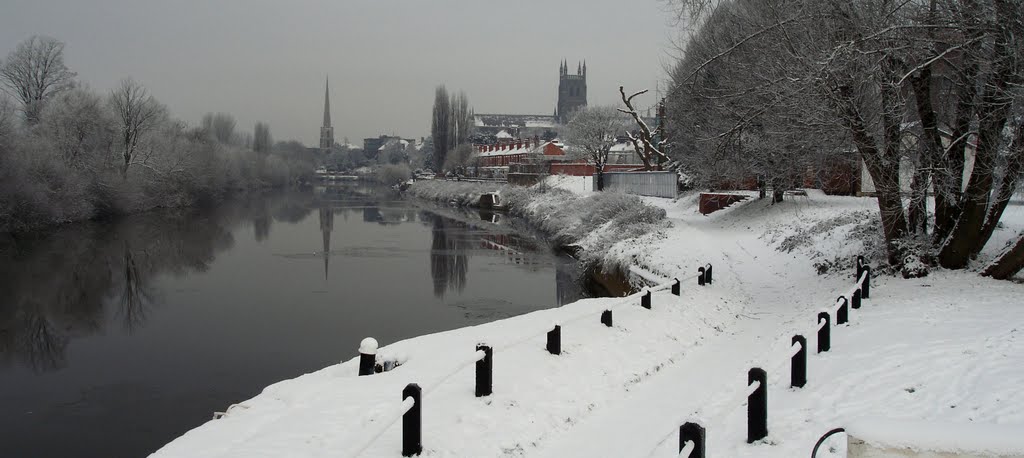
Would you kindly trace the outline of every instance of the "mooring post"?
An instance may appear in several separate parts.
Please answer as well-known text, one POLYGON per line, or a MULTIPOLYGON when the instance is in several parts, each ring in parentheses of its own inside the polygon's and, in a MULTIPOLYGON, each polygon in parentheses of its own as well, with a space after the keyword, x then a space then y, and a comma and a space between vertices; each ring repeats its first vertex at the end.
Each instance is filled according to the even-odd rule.
POLYGON ((851 302, 851 309, 861 309, 861 298, 862 293, 860 288, 854 291, 851 302))
POLYGON ((376 353, 378 349, 378 343, 373 337, 367 337, 361 341, 359 349, 360 357, 358 375, 361 376, 373 375, 375 373, 376 353))
POLYGON ((837 312, 836 325, 840 325, 845 324, 849 321, 848 310, 848 301, 845 296, 841 296, 836 300, 843 301, 837 312))
POLYGON ((680 296, 681 294, 681 283, 679 279, 675 278, 671 288, 671 293, 676 296, 680 296))
POLYGON ((679 451, 682 451, 686 442, 694 442, 694 447, 690 454, 686 458, 705 458, 705 447, 706 433, 705 428, 696 423, 688 422, 679 427, 679 451))
POLYGON ((791 388, 802 388, 806 385, 807 379, 807 357, 806 338, 800 335, 795 335, 792 339, 792 344, 800 344, 800 349, 796 354, 792 356, 791 363, 791 388))
POLYGON ((708 263, 706 266, 705 277, 706 285, 707 283, 709 285, 713 283, 713 268, 712 264, 708 263))
POLYGON ((547 332, 547 343, 546 348, 549 353, 555 355, 560 355, 561 351, 561 329, 560 325, 556 324, 551 331, 547 332))
POLYGON ((702 267, 698 268, 699 275, 698 276, 698 285, 700 286, 704 286, 706 281, 705 277, 706 273, 706 271, 705 267, 702 267))
POLYGON ((820 353, 826 352, 830 350, 830 317, 828 312, 820 312, 818 315, 818 322, 820 327, 817 334, 817 352, 820 353))
POLYGON ((652 308, 652 294, 650 290, 647 290, 645 294, 641 298, 641 305, 643 308, 650 309, 652 308))
POLYGON ((475 397, 484 397, 492 394, 493 358, 493 351, 492 347, 482 344, 477 344, 476 351, 482 351, 485 353, 484 357, 476 362, 476 374, 475 397))
POLYGON ((767 427, 767 378, 766 373, 763 369, 757 368, 751 368, 748 373, 748 386, 758 381, 759 385, 748 397, 748 405, 747 422, 748 428, 747 443, 753 443, 766 437, 768 432, 767 427))
POLYGON ((613 327, 612 314, 612 310, 606 310, 602 312, 600 319, 602 324, 604 324, 608 327, 613 327))
POLYGON ((869 299, 870 297, 871 274, 871 270, 870 266, 864 266, 864 272, 866 276, 863 283, 861 288, 862 290, 862 299, 869 299))
POLYGON ((412 398, 413 404, 402 417, 402 456, 407 457, 422 454, 422 391, 419 385, 410 382, 402 391, 402 399, 404 403, 406 398, 412 398))

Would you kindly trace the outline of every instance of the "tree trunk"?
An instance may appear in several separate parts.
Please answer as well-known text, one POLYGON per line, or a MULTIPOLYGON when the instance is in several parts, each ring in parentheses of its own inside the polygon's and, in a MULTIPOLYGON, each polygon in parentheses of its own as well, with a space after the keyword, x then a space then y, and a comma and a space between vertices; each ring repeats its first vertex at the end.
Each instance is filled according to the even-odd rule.
MULTIPOLYGON (((981 230, 981 238, 986 244, 994 232, 1016 188, 1024 168, 1024 126, 1018 125, 1016 129, 1017 133, 1014 139, 1014 148, 1009 152, 1002 180, 987 214, 984 224, 981 230)), ((984 247, 984 243, 975 246, 972 256, 976 256, 984 247)))
POLYGON ((1008 279, 1020 272, 1024 266, 1024 234, 1021 234, 1013 245, 998 256, 995 261, 988 265, 982 273, 982 275, 1002 280, 1008 279))
POLYGON ((602 167, 598 167, 596 170, 597 176, 597 190, 599 191, 603 191, 604 189, 604 178, 603 165, 602 167))
MULTIPOLYGON (((983 236, 982 230, 989 207, 993 183, 993 169, 998 152, 1003 129, 1005 128, 1013 99, 1007 94, 1007 84, 1013 75, 1013 70, 1004 60, 998 63, 980 106, 980 113, 984 113, 979 122, 977 144, 973 169, 964 194, 964 206, 949 237, 945 242, 939 254, 939 262, 944 268, 955 269, 965 268, 972 256, 977 253, 976 247, 984 245, 987 241, 983 236)), ((995 54, 1000 56, 1008 53, 1005 42, 997 40, 995 54)))

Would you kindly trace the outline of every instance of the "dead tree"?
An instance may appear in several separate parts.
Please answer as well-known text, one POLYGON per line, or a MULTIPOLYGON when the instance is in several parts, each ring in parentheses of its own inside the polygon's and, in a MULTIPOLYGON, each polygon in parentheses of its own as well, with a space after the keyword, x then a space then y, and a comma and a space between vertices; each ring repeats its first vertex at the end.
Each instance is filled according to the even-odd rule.
POLYGON ((663 153, 661 149, 668 141, 663 138, 656 142, 649 127, 636 111, 632 104, 632 100, 638 96, 647 93, 647 89, 639 91, 627 97, 622 86, 620 86, 619 91, 623 102, 627 109, 618 109, 618 111, 630 115, 637 124, 639 135, 635 135, 631 132, 627 131, 627 135, 633 145, 636 152, 640 157, 646 170, 652 170, 651 160, 657 160, 656 169, 661 171, 663 163, 669 160, 668 156, 663 153))

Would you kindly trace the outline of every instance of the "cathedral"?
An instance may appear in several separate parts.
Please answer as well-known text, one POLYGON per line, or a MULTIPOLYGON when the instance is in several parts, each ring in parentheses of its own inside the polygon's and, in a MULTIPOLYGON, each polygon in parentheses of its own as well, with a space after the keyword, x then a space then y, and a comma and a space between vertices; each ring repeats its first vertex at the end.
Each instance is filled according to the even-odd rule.
POLYGON ((570 73, 569 64, 563 60, 560 64, 558 89, 556 106, 553 115, 493 114, 475 114, 475 133, 480 136, 497 136, 504 131, 506 135, 522 138, 526 138, 535 136, 546 137, 553 135, 555 128, 568 122, 575 111, 587 106, 587 70, 585 62, 579 63, 575 74, 570 73))

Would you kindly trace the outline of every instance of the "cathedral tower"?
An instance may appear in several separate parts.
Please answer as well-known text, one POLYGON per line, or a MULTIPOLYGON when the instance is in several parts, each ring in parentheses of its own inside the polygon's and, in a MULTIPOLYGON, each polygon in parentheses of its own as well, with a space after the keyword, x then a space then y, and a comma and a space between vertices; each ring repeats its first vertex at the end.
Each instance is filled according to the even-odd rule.
POLYGON ((328 80, 325 87, 325 99, 323 121, 323 125, 320 132, 320 148, 324 153, 329 153, 334 144, 334 140, 333 127, 331 126, 331 122, 329 98, 329 80, 328 80))
POLYGON ((557 122, 564 124, 570 120, 574 111, 587 106, 587 81, 586 83, 587 72, 586 63, 578 64, 576 75, 571 74, 567 62, 563 60, 560 67, 558 98, 556 113, 557 122))

